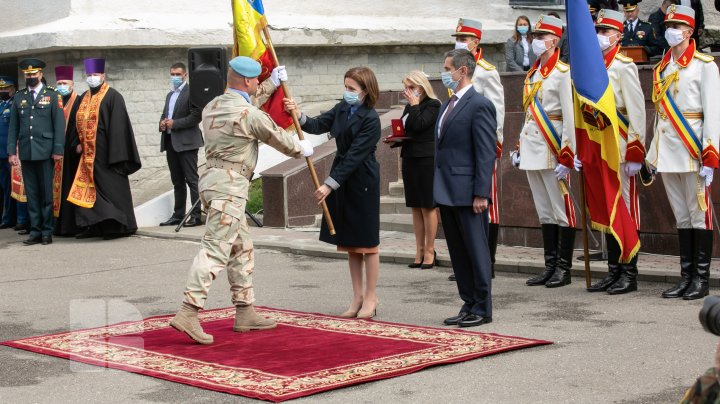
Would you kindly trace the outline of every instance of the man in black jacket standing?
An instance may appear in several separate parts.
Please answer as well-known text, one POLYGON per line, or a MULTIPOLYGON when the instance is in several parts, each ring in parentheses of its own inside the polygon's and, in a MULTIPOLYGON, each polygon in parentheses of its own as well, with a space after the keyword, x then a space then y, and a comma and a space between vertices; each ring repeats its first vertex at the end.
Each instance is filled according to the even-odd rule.
MULTIPOLYGON (((186 66, 182 63, 175 63, 170 70, 170 80, 172 89, 167 95, 164 108, 159 125, 159 129, 162 133, 161 144, 161 152, 166 151, 168 165, 174 190, 174 211, 172 217, 159 225, 166 226, 179 224, 185 215, 187 193, 186 184, 190 191, 191 202, 193 206, 199 197, 198 190, 198 149, 204 145, 202 134, 198 125, 201 120, 201 110, 191 104, 190 100, 186 66)), ((184 225, 189 227, 201 225, 199 205, 193 211, 191 216, 184 225)))

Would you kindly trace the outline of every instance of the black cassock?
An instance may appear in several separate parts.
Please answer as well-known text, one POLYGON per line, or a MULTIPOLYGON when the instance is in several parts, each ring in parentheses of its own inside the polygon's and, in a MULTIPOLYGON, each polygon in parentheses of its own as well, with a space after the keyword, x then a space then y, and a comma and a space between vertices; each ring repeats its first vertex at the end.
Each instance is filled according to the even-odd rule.
MULTIPOLYGON (((63 159, 62 184, 61 191, 60 212, 55 225, 55 235, 66 236, 73 236, 79 233, 82 229, 76 225, 75 216, 75 211, 77 206, 67 200, 69 192, 76 174, 81 155, 76 152, 76 147, 79 143, 77 132, 75 126, 77 110, 80 104, 81 96, 78 94, 71 109, 68 119, 68 125, 66 130, 64 154, 63 159)), ((63 97, 63 103, 68 101, 69 97, 63 97)))
MULTIPOLYGON (((109 88, 100 105, 96 137, 96 154, 94 162, 94 183, 96 190, 96 200, 92 208, 75 207, 75 221, 78 227, 89 227, 91 232, 101 236, 120 236, 133 234, 137 228, 128 176, 142 168, 132 127, 122 95, 113 88, 109 88)), ((96 93, 100 88, 89 90, 96 93)), ((87 91, 82 97, 91 95, 87 91)))

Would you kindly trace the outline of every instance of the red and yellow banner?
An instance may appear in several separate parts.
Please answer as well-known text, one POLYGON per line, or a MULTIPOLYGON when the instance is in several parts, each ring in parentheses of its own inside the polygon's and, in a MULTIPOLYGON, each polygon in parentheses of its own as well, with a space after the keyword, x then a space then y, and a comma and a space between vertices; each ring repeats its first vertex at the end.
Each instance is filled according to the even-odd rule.
POLYGON ((590 216, 592 228, 614 235, 621 249, 620 263, 628 263, 639 250, 640 244, 636 226, 623 199, 620 175, 620 153, 619 140, 620 124, 612 87, 609 80, 602 53, 597 42, 595 29, 585 0, 568 0, 566 3, 570 52, 573 87, 574 113, 576 132, 577 157, 582 161, 585 182, 586 208, 590 216))
MULTIPOLYGON (((232 0, 234 36, 233 56, 245 56, 256 60, 262 65, 262 71, 259 77, 261 82, 267 79, 276 66, 271 52, 263 40, 261 32, 267 25, 262 0, 232 0)), ((263 110, 268 113, 278 126, 286 129, 293 124, 292 118, 284 109, 282 100, 285 96, 282 88, 278 88, 262 106, 263 110)))

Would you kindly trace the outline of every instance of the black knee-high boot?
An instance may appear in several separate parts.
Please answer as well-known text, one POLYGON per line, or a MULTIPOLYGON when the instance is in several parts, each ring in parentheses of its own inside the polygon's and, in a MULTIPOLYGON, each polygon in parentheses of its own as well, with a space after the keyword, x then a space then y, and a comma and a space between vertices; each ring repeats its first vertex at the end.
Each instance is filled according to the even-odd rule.
POLYGON ((605 233, 605 236, 608 253, 608 274, 604 278, 590 286, 587 290, 589 292, 598 292, 605 291, 616 282, 620 278, 621 268, 619 263, 620 255, 620 249, 618 244, 612 234, 605 233))
POLYGON ((663 298, 677 298, 682 297, 685 292, 688 288, 694 275, 695 271, 693 229, 678 229, 681 277, 680 281, 673 287, 661 293, 663 298))
POLYGON ((693 300, 702 298, 708 295, 709 291, 709 276, 712 252, 713 236, 713 230, 693 229, 693 245, 695 253, 696 267, 696 272, 683 296, 683 300, 693 300))
POLYGON ((571 271, 575 239, 576 229, 571 227, 559 227, 559 245, 557 263, 555 271, 550 279, 546 282, 545 286, 549 288, 561 287, 571 283, 571 271))
POLYGON ((547 281, 551 278, 555 270, 557 260, 559 231, 559 226, 554 224, 542 224, 541 228, 543 237, 545 267, 542 273, 532 277, 526 281, 526 285, 530 286, 545 285, 547 281))

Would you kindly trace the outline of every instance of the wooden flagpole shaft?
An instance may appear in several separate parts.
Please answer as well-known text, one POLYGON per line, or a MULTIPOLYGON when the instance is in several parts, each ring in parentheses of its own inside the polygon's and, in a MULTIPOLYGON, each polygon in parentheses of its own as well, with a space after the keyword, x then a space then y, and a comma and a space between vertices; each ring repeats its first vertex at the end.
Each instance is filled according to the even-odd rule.
MULTIPOLYGON (((324 200, 321 205, 328 229, 330 235, 335 235, 336 233, 326 202, 324 200)), ((278 58, 274 49, 268 28, 264 26, 263 31, 266 40, 267 46, 270 51, 276 66, 280 65, 278 58)), ((311 157, 306 157, 306 162, 312 178, 315 189, 320 189, 320 184, 311 157)), ((304 141, 304 136, 297 114, 297 110, 293 110, 291 116, 299 139, 304 141)), ((281 87, 284 93, 287 98, 292 98, 289 90, 285 82, 281 80, 281 87)))
POLYGON ((581 210, 582 232, 583 246, 584 260, 585 272, 586 286, 588 289, 591 285, 591 278, 589 258, 589 246, 587 222, 586 196, 584 175, 582 171, 580 173, 581 201, 581 210))

